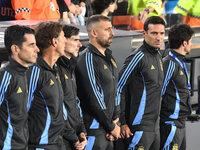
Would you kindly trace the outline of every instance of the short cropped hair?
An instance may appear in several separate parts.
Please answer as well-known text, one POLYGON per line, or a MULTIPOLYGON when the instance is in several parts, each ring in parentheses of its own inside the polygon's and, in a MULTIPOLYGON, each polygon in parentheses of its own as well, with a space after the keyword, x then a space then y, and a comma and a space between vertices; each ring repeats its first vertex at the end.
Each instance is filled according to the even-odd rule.
POLYGON ((64 34, 64 35, 66 38, 70 38, 72 36, 78 35, 79 33, 79 28, 72 26, 66 25, 65 24, 63 28, 64 34))
POLYGON ((16 45, 21 49, 22 48, 22 44, 27 41, 26 37, 23 35, 27 34, 31 34, 35 35, 35 34, 34 30, 26 26, 14 25, 9 27, 5 30, 4 42, 5 46, 5 47, 7 51, 8 56, 11 56, 12 52, 11 50, 11 46, 15 44, 16 45))
POLYGON ((109 21, 111 20, 107 17, 102 15, 94 15, 92 16, 87 20, 86 25, 87 32, 90 32, 93 24, 99 23, 101 21, 109 21))
POLYGON ((63 29, 63 25, 60 23, 58 22, 48 21, 46 22, 41 22, 35 26, 34 30, 35 30, 36 43, 39 49, 40 49, 40 53, 39 53, 40 55, 52 44, 51 41, 53 38, 57 38, 59 37, 61 32, 63 29))
POLYGON ((147 18, 144 24, 144 30, 147 31, 148 31, 148 25, 151 24, 161 24, 165 26, 165 22, 161 17, 157 16, 153 16, 148 18, 147 18))
POLYGON ((168 37, 170 48, 175 49, 176 49, 180 48, 181 44, 183 44, 184 41, 188 42, 194 34, 195 33, 193 29, 187 24, 177 24, 179 25, 174 25, 169 29, 168 33, 168 37))
POLYGON ((96 14, 101 14, 104 10, 108 8, 110 4, 112 4, 116 1, 114 0, 94 0, 94 3, 93 1, 92 5, 94 8, 94 12, 95 10, 96 14))

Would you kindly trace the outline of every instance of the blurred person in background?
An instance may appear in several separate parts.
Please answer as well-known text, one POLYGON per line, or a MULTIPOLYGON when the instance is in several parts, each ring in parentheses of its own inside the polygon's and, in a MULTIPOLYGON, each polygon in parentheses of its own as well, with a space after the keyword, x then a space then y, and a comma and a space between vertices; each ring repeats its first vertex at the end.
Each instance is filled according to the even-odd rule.
POLYGON ((12 7, 11 2, 11 0, 0 0, 0 21, 15 20, 15 12, 12 7))
POLYGON ((200 9, 199 11, 200 5, 200 0, 179 0, 176 6, 175 5, 174 11, 178 12, 180 14, 179 19, 180 22, 188 24, 191 26, 200 26, 200 9))
POLYGON ((113 13, 114 11, 117 7, 116 1, 114 0, 94 0, 92 4, 92 5, 94 9, 94 13, 96 14, 100 14, 106 16, 110 15, 109 14, 109 13, 113 13))
MULTIPOLYGON (((33 1, 21 0, 11 0, 11 3, 13 8, 15 12, 15 19, 18 20, 27 20, 31 19, 38 20, 53 20, 57 21, 60 19, 61 15, 59 11, 59 7, 58 4, 59 2, 64 0, 43 0, 44 1, 38 0, 33 1), (58 3, 56 2, 58 1, 58 3)), ((64 10, 64 11, 68 11, 66 10, 64 10)), ((64 4, 63 2, 62 4, 64 4)), ((63 8, 62 10, 63 12, 63 8)), ((66 16, 65 14, 64 16, 66 16)))
POLYGON ((133 24, 134 26, 132 27, 134 31, 135 30, 141 30, 143 29, 143 25, 146 19, 151 16, 161 16, 163 12, 162 1, 163 0, 130 0, 128 1, 128 5, 127 14, 129 14, 135 16, 133 19, 134 19, 133 24))

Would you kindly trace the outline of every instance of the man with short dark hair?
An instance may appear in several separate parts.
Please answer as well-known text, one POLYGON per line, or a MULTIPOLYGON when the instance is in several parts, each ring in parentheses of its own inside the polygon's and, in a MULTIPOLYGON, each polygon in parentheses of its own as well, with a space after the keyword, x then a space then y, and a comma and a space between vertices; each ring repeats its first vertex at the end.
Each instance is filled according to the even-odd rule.
POLYGON ((29 103, 28 107, 29 113, 29 139, 28 148, 29 150, 36 149, 61 150, 63 149, 63 135, 66 130, 64 130, 65 125, 63 115, 63 91, 58 70, 55 63, 60 56, 64 55, 65 39, 63 29, 63 25, 57 22, 48 21, 50 22, 42 22, 36 25, 34 29, 36 34, 36 39, 37 45, 40 50, 39 56, 36 64, 29 69, 27 73, 29 84, 29 98, 28 96, 29 103))
POLYGON ((192 37, 194 32, 190 26, 186 24, 181 24, 177 25, 174 25, 169 29, 168 36, 170 50, 168 55, 163 59, 163 66, 165 78, 162 90, 162 101, 160 117, 160 127, 161 141, 160 150, 171 150, 176 149, 185 150, 186 146, 185 125, 186 117, 191 114, 191 109, 190 96, 189 92, 191 89, 189 78, 184 60, 185 56, 186 55, 190 54, 191 49, 192 45, 192 37))
POLYGON ((83 111, 83 115, 84 121, 88 136, 88 142, 86 146, 86 150, 109 150, 113 149, 113 140, 117 140, 120 136, 120 128, 118 123, 119 117, 119 102, 115 101, 117 89, 117 67, 111 51, 107 48, 111 45, 114 34, 110 20, 106 16, 98 15, 94 15, 87 20, 86 27, 88 33, 89 39, 89 43, 87 47, 80 56, 78 60, 76 70, 77 88, 78 96, 81 102, 81 106, 83 111))
POLYGON ((28 63, 36 63, 37 53, 40 51, 36 45, 35 34, 34 30, 28 27, 24 26, 15 25, 9 27, 5 30, 5 34, 4 41, 6 50, 9 57, 9 62, 5 66, 0 69, 0 96, 1 94, 0 103, 0 149, 14 149, 19 150, 26 149, 28 142, 29 133, 28 128, 28 112, 27 108, 28 100, 28 89, 27 84, 26 71, 28 68, 28 63))
POLYGON ((60 76, 61 81, 64 93, 64 104, 66 108, 67 112, 67 119, 69 122, 71 129, 74 133, 74 135, 70 137, 69 138, 68 140, 64 140, 65 145, 67 150, 82 149, 84 149, 85 145, 87 144, 86 133, 85 127, 83 121, 82 114, 80 106, 80 102, 77 96, 77 91, 75 75, 74 70, 77 62, 75 57, 79 56, 78 55, 79 49, 82 45, 80 41, 79 33, 79 29, 73 26, 64 25, 63 29, 66 39, 64 54, 64 55, 59 58, 57 62, 58 68, 59 68, 60 76))
POLYGON ((161 97, 161 90, 163 83, 164 75, 163 77, 162 58, 159 52, 162 43, 164 39, 165 33, 165 23, 163 19, 157 16, 147 18, 144 24, 143 36, 144 38, 143 45, 131 53, 126 59, 119 73, 118 89, 118 99, 121 103, 121 113, 120 120, 122 125, 121 128, 121 137, 126 141, 125 145, 125 149, 135 149, 154 150, 158 150, 160 144, 159 121, 159 116, 161 97))

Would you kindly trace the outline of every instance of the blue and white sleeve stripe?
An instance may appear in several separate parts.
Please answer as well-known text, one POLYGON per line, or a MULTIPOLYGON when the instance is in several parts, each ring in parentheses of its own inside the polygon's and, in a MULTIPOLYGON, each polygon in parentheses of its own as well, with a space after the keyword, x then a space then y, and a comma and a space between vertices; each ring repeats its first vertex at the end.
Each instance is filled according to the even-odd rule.
POLYGON ((120 103, 121 99, 121 93, 123 88, 127 81, 127 80, 134 69, 140 60, 143 58, 144 54, 143 52, 139 51, 132 59, 130 63, 129 63, 127 67, 123 73, 120 79, 119 79, 117 87, 118 87, 117 90, 117 97, 119 98, 116 98, 118 104, 120 103))
MULTIPOLYGON (((100 92, 100 88, 96 85, 96 81, 95 76, 93 62, 93 55, 90 53, 86 53, 85 60, 86 60, 86 64, 87 72, 91 86, 98 102, 102 109, 106 109, 106 107, 103 97, 104 97, 103 94, 104 93, 100 92)), ((101 90, 102 91, 102 88, 101 90)))
POLYGON ((40 68, 39 68, 35 66, 34 66, 31 73, 30 82, 28 96, 27 110, 29 111, 31 105, 32 99, 33 101, 34 95, 33 94, 36 88, 39 77, 40 72, 40 68))
POLYGON ((8 86, 10 83, 11 78, 12 76, 9 72, 5 71, 3 77, 2 82, 1 80, 0 91, 0 107, 4 99, 4 95, 7 90, 8 86))
POLYGON ((163 96, 166 90, 166 88, 172 76, 175 69, 175 63, 174 62, 170 60, 167 72, 165 78, 161 93, 162 93, 163 96))

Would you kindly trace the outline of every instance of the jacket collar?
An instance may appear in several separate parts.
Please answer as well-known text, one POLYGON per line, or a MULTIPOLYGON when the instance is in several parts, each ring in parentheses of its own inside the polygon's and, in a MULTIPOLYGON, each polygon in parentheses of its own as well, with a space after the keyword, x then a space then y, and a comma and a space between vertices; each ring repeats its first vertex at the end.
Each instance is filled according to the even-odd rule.
POLYGON ((11 57, 7 58, 9 59, 10 63, 16 71, 20 74, 24 74, 28 68, 23 66, 23 65, 20 64, 12 58, 11 57))
POLYGON ((181 61, 185 59, 185 56, 179 53, 172 49, 170 49, 171 53, 173 54, 181 61))
POLYGON ((148 53, 150 53, 154 55, 154 54, 158 54, 158 51, 161 49, 155 50, 158 48, 155 48, 146 43, 145 39, 143 42, 144 47, 150 52, 148 53))
POLYGON ((53 69, 49 66, 45 60, 39 55, 38 54, 37 63, 39 65, 46 70, 53 72, 55 72, 55 70, 56 66, 54 64, 53 69))
MULTIPOLYGON (((101 53, 100 53, 98 49, 90 43, 88 45, 88 49, 94 53, 100 56, 105 58, 105 56, 101 53)), ((107 48, 105 51, 105 54, 108 59, 110 59, 112 56, 112 51, 111 50, 107 48)))
POLYGON ((57 64, 58 64, 69 69, 69 70, 71 73, 74 69, 77 63, 76 59, 73 57, 71 57, 71 59, 66 58, 68 57, 62 56, 58 59, 57 64))

